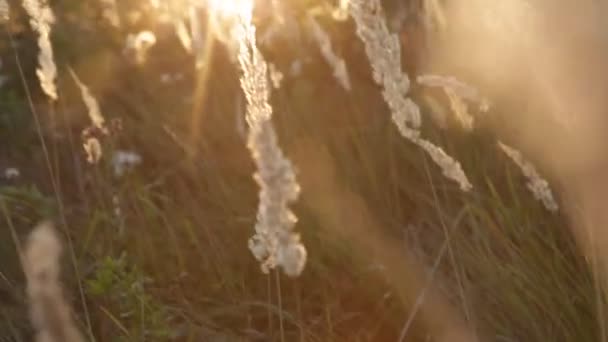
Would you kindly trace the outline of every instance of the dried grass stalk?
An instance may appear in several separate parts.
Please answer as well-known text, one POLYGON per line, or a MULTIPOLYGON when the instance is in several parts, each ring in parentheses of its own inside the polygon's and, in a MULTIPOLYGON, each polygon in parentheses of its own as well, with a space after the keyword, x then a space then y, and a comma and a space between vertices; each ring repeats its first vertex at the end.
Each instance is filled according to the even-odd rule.
POLYGON ((52 100, 57 100, 58 96, 56 86, 57 68, 54 59, 52 46, 50 40, 51 26, 55 20, 54 14, 48 4, 45 0, 23 0, 23 6, 30 18, 30 24, 32 28, 38 35, 39 56, 38 54, 39 66, 36 72, 40 82, 40 85, 45 94, 52 100))
POLYGON ((88 163, 95 164, 101 159, 103 152, 100 141, 96 136, 86 134, 90 131, 96 131, 102 134, 107 134, 108 130, 106 126, 105 121, 100 109, 99 104, 86 85, 81 81, 73 70, 69 69, 71 75, 79 88, 81 92, 82 99, 87 108, 88 115, 91 121, 93 129, 84 129, 83 146, 88 163))
POLYGON ((462 191, 471 191, 472 186, 461 167, 459 162, 448 155, 439 147, 420 137, 419 129, 421 124, 421 117, 419 107, 410 99, 406 97, 410 87, 410 81, 407 75, 401 69, 401 54, 399 38, 394 34, 389 32, 386 21, 382 13, 382 8, 379 0, 350 0, 349 5, 349 11, 355 22, 358 35, 363 43, 372 68, 373 79, 383 87, 383 96, 392 114, 392 119, 402 136, 420 147, 427 152, 435 163, 442 169, 442 173, 448 178, 458 183, 462 191))
POLYGON ((533 164, 525 160, 520 152, 513 148, 501 142, 497 142, 500 148, 521 170, 528 181, 527 186, 537 200, 541 201, 547 210, 554 212, 558 211, 559 207, 555 199, 547 181, 540 176, 533 164))
POLYGON ((61 243, 51 223, 42 223, 34 229, 28 238, 23 257, 24 269, 27 280, 27 293, 29 301, 31 320, 36 332, 36 342, 80 342, 84 341, 73 320, 70 307, 64 297, 60 281, 60 258, 62 250, 61 243))
POLYGON ((0 23, 6 21, 10 20, 9 19, 10 8, 8 2, 5 0, 0 0, 0 23))
POLYGON ((288 276, 299 276, 303 270, 306 262, 307 254, 298 234, 292 231, 297 219, 288 206, 298 198, 300 189, 296 179, 293 165, 285 156, 278 144, 278 139, 271 120, 273 107, 269 104, 270 88, 268 80, 268 64, 256 46, 255 29, 251 22, 251 7, 240 12, 235 34, 238 40, 239 50, 238 61, 242 70, 241 85, 247 99, 247 109, 246 120, 249 126, 248 139, 248 146, 257 168, 254 178, 260 187, 257 221, 255 228, 256 234, 249 240, 249 247, 253 254, 261 263, 262 271, 267 272, 279 265, 288 276))
POLYGON ((333 71, 333 76, 346 91, 350 91, 352 89, 349 75, 347 70, 345 61, 334 52, 331 43, 329 35, 313 17, 309 15, 308 22, 313 36, 320 48, 321 54, 327 63, 329 64, 333 71))

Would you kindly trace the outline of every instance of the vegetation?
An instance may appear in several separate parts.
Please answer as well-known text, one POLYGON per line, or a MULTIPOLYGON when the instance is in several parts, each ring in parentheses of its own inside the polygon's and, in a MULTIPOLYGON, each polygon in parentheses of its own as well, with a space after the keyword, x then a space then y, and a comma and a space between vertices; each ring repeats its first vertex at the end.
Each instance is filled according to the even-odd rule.
MULTIPOLYGON (((72 307, 76 327, 88 341, 605 341, 606 332, 601 264, 577 231, 572 202, 560 171, 534 146, 521 145, 526 162, 514 163, 497 142, 521 142, 519 131, 503 124, 518 107, 488 84, 489 109, 481 98, 467 97, 456 87, 434 87, 417 82, 415 76, 450 71, 457 79, 477 80, 465 71, 432 63, 431 52, 440 50, 442 26, 460 1, 382 1, 385 17, 402 53, 396 57, 410 83, 406 98, 419 107, 422 124, 418 128, 410 116, 400 127, 386 94, 392 87, 385 79, 396 73, 386 71, 380 83, 372 71, 377 69, 355 22, 333 1, 287 1, 281 5, 259 0, 253 14, 258 49, 270 68, 281 73, 280 85, 269 90, 272 115, 262 132, 274 131, 281 151, 301 191, 296 201, 281 199, 297 216, 297 224, 282 237, 305 247, 306 267, 290 273, 284 263, 265 274, 247 246, 257 223, 292 219, 258 213, 260 187, 275 190, 272 173, 264 178, 266 165, 251 142, 255 131, 242 88, 243 62, 229 30, 236 24, 203 6, 191 8, 178 1, 123 1, 112 13, 112 1, 57 0, 50 3, 55 18, 50 35, 54 56, 39 57, 39 39, 44 31, 29 21, 37 18, 23 1, 10 1, 10 18, 0 23, 0 223, 0 341, 43 341, 31 319, 32 279, 26 265, 39 264, 25 257, 31 230, 44 220, 53 221, 63 244, 61 266, 62 292, 72 307), (528 177, 545 175, 559 201, 559 210, 536 199, 528 177), (431 144, 458 163, 469 184, 454 182, 432 153, 431 144), (57 64, 56 95, 40 77, 45 57, 57 64), (320 28, 330 40, 331 47, 320 48, 320 28), (459 112, 474 118, 473 128, 463 124, 459 112), (522 163, 537 165, 533 172, 522 172, 522 163), (336 72, 342 58, 347 75, 336 72), (99 104, 101 119, 93 113, 99 104), (146 30, 153 38, 138 35, 146 30), (179 34, 180 23, 188 30, 179 34)), ((533 107, 533 94, 521 97, 533 107)))

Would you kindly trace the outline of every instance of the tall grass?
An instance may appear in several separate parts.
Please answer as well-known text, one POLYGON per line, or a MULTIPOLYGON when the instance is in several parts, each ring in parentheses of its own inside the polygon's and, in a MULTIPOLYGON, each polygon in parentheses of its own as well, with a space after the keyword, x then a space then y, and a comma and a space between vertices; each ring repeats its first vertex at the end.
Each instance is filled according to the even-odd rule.
POLYGON ((36 331, 36 342, 79 342, 84 341, 77 329, 71 316, 71 310, 64 297, 60 280, 60 259, 62 246, 52 226, 48 223, 44 223, 35 228, 28 238, 23 257, 23 264, 27 282, 27 291, 30 308, 30 313, 33 326, 36 331))
MULTIPOLYGON (((47 227, 25 243, 25 279, 17 267, 0 264, 0 296, 1 334, 25 341, 24 317, 12 312, 32 303, 34 329, 44 335, 48 316, 38 314, 42 306, 21 296, 23 289, 33 300, 53 293, 52 308, 74 337, 53 337, 57 340, 81 339, 74 327, 81 326, 79 317, 91 317, 90 334, 100 341, 230 340, 299 341, 544 341, 600 340, 603 332, 605 301, 599 275, 569 222, 567 210, 548 212, 559 199, 537 201, 550 193, 548 182, 536 177, 546 169, 532 167, 533 154, 523 156, 503 145, 504 155, 496 148, 497 134, 486 124, 510 109, 498 98, 489 109, 482 93, 453 77, 436 78, 435 70, 405 70, 401 65, 410 48, 386 24, 392 12, 383 10, 379 1, 351 1, 336 8, 329 4, 284 3, 272 9, 290 10, 299 34, 285 30, 278 17, 250 7, 230 18, 220 38, 202 31, 207 27, 205 7, 167 8, 160 4, 118 4, 120 29, 105 21, 87 26, 97 12, 79 2, 64 0, 53 4, 57 17, 51 42, 57 54, 56 117, 41 108, 41 140, 53 142, 47 156, 53 171, 51 187, 38 172, 46 161, 29 129, 31 119, 18 93, 0 91, 0 111, 23 114, 0 116, 0 170, 8 160, 22 170, 20 179, 0 179, 0 202, 4 221, 13 229, 0 237, 0 252, 20 250, 20 240, 40 218, 63 217, 67 247, 77 266, 64 272, 65 290, 58 288, 58 235, 47 227), (90 124, 102 126, 120 117, 123 129, 103 137, 104 154, 96 164, 85 163, 77 137, 90 124), (157 39, 141 63, 131 63, 123 48, 127 34, 152 29, 157 39), (437 128, 426 118, 443 107, 454 110, 467 129, 437 128), (47 267, 52 260, 51 285, 33 288, 32 268, 47 267), (115 172, 115 161, 122 151, 133 151, 139 157, 128 172, 115 172), (71 284, 84 283, 82 305, 74 305, 74 323, 68 306, 71 284), (271 90, 269 75, 270 64, 284 76, 279 86, 271 90), (297 279, 260 273, 258 261, 267 272, 277 266, 297 279), (257 43, 266 30, 277 32, 272 44, 257 43), (345 59, 332 66, 342 71, 330 75, 326 63, 338 55, 345 59), (245 144, 237 128, 239 114, 246 117, 245 144), (23 135, 21 144, 7 139, 16 126, 23 135), (311 17, 323 24, 324 32, 311 30, 311 17), (45 253, 28 253, 42 240, 45 253), (198 94, 199 79, 205 80, 205 97, 198 94), (138 10, 139 16, 127 14, 129 5, 138 10), (302 73, 289 72, 296 61, 302 73), (245 114, 239 104, 244 92, 245 114), (236 42, 238 59, 232 59, 236 42), (257 234, 250 239, 251 225, 257 234), (254 258, 246 250, 248 242, 254 258)), ((36 70, 34 40, 23 62, 26 70, 36 70)), ((432 1, 433 11, 445 22, 451 14, 432 1)), ((23 75, 29 90, 38 84, 33 73, 23 75)), ((6 253, 6 260, 19 265, 19 253, 6 253)), ((34 100, 44 102, 47 86, 34 100)))
POLYGON ((53 50, 50 40, 51 27, 55 20, 54 14, 45 0, 23 0, 23 6, 30 17, 30 25, 38 33, 38 41, 39 53, 38 57, 39 63, 39 67, 36 72, 40 81, 40 85, 44 92, 48 95, 51 100, 57 100, 57 90, 55 85, 57 74, 57 68, 54 61, 53 50))
POLYGON ((285 273, 291 276, 298 276, 304 269, 307 254, 298 234, 294 234, 292 230, 297 220, 293 213, 288 208, 289 204, 297 199, 300 189, 295 177, 294 167, 284 155, 277 142, 277 137, 272 124, 272 108, 269 101, 271 87, 268 83, 268 66, 256 44, 255 29, 251 22, 252 3, 244 7, 239 14, 238 38, 239 42, 239 63, 243 73, 240 82, 247 101, 247 114, 246 119, 249 127, 248 146, 258 169, 255 178, 260 187, 260 201, 257 218, 256 233, 249 241, 249 247, 257 259, 262 262, 262 270, 266 273, 277 266, 281 266, 285 273))
POLYGON ((445 153, 443 149, 420 137, 418 129, 421 124, 420 110, 417 104, 405 96, 410 87, 410 81, 407 75, 402 72, 399 40, 395 34, 389 33, 386 21, 383 16, 381 3, 377 0, 367 1, 360 1, 354 0, 349 3, 349 8, 357 27, 357 33, 365 45, 365 49, 371 64, 374 80, 383 87, 383 96, 391 111, 393 121, 398 128, 402 136, 414 143, 424 150, 442 170, 443 174, 448 178, 458 183, 463 192, 471 190, 472 186, 461 167, 460 163, 445 153))

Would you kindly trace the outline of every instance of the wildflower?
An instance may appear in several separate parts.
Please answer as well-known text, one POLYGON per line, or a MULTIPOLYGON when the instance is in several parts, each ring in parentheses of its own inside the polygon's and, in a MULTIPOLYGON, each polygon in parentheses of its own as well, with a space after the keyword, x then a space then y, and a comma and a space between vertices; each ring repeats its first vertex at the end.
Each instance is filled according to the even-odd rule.
POLYGON ((459 163, 448 155, 440 148, 421 138, 418 130, 421 124, 420 108, 410 99, 406 97, 410 84, 409 77, 401 70, 401 56, 399 39, 396 35, 389 32, 386 21, 381 12, 382 8, 379 0, 349 0, 349 11, 355 22, 357 29, 357 33, 364 45, 366 53, 372 67, 372 74, 375 82, 383 87, 383 96, 392 114, 392 119, 402 136, 420 147, 428 153, 436 164, 441 168, 444 175, 458 183, 462 191, 469 191, 472 187, 459 163))
POLYGON ((249 241, 249 247, 254 256, 261 262, 262 271, 267 272, 279 265, 288 276, 297 276, 303 271, 306 261, 306 249, 299 240, 299 236, 292 231, 297 219, 288 206, 298 198, 300 188, 296 180, 293 165, 284 155, 278 144, 278 139, 271 121, 272 109, 269 103, 270 89, 268 82, 268 64, 256 46, 255 29, 251 23, 252 3, 249 7, 238 14, 238 25, 235 32, 239 47, 238 61, 242 71, 241 85, 247 100, 248 146, 257 168, 254 178, 260 187, 258 213, 255 228, 256 233, 249 241))
POLYGON ((71 310, 63 295, 60 280, 60 258, 62 250, 61 244, 52 225, 48 223, 43 223, 34 229, 28 238, 23 257, 23 265, 27 281, 27 293, 30 305, 30 315, 33 326, 36 331, 36 342, 80 342, 84 341, 73 321, 71 310))
POLYGON ((20 176, 20 170, 14 167, 9 167, 4 170, 4 177, 9 180, 17 178, 20 176))
POLYGON ((131 151, 127 151, 119 150, 114 153, 112 160, 112 164, 114 169, 114 174, 118 177, 123 176, 125 172, 130 170, 141 163, 142 159, 140 155, 131 151))
POLYGON ((33 30, 38 33, 38 44, 40 51, 38 56, 39 66, 36 72, 40 82, 40 85, 45 94, 51 98, 51 100, 56 100, 58 96, 55 82, 57 75, 57 69, 54 60, 52 46, 50 40, 51 26, 54 22, 55 18, 51 9, 45 0, 23 0, 23 6, 30 18, 30 24, 33 30))
POLYGON ((498 142, 500 149, 519 167, 526 178, 528 179, 527 186, 537 200, 541 201, 547 210, 554 212, 560 209, 553 196, 552 192, 547 181, 540 176, 533 164, 525 160, 519 151, 501 142, 498 142))

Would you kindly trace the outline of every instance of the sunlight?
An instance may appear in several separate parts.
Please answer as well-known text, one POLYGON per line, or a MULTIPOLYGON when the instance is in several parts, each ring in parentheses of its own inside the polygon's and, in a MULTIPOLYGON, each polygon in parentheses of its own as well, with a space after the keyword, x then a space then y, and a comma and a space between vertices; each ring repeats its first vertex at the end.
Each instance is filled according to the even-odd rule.
POLYGON ((251 16, 252 9, 253 5, 253 0, 208 0, 209 9, 214 16, 223 19, 233 19, 236 17, 247 17, 251 16))
MULTIPOLYGON (((210 69, 206 67, 214 54, 214 37, 220 42, 226 45, 230 51, 230 46, 235 46, 239 36, 238 23, 249 25, 251 22, 253 6, 253 0, 204 0, 201 2, 205 4, 208 11, 208 19, 205 24, 206 26, 202 31, 206 36, 202 39, 204 46, 201 50, 202 52, 197 59, 197 67, 198 73, 193 101, 190 140, 195 141, 199 136, 199 131, 200 123, 205 120, 202 118, 203 112, 202 107, 206 97, 207 87, 207 80, 209 75, 210 69)), ((201 30, 200 26, 197 30, 201 30)))

